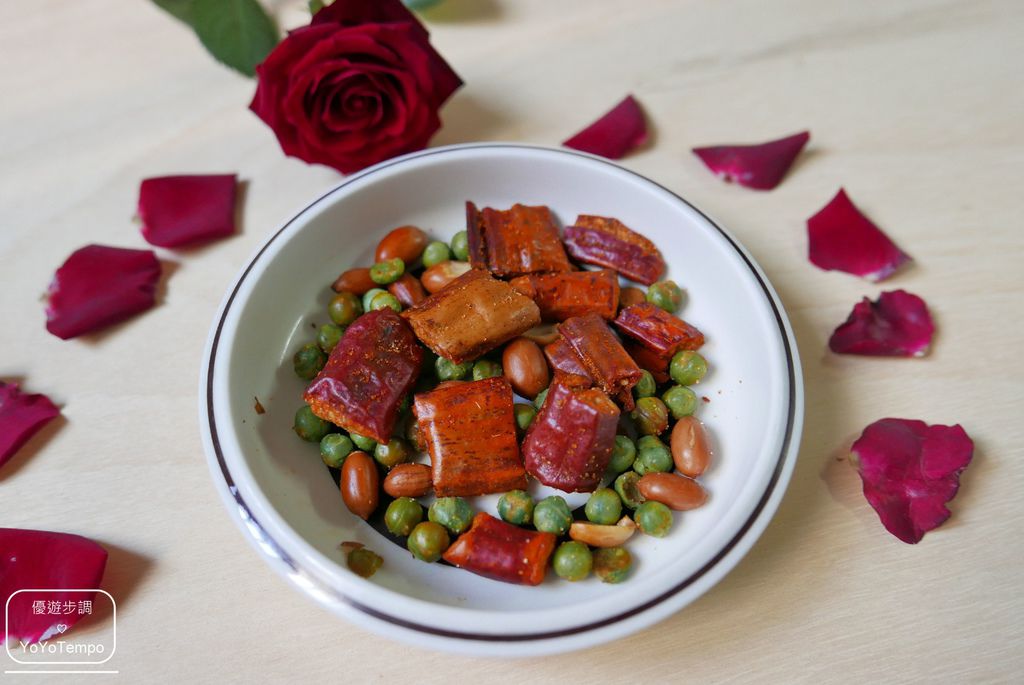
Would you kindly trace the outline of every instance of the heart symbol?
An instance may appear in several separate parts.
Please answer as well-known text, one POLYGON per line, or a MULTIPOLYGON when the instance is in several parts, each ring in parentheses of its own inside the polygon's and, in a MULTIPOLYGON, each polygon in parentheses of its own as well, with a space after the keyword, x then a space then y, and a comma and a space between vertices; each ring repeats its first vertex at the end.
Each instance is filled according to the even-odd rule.
POLYGON ((68 625, 67 625, 63 623, 60 623, 55 626, 57 631, 62 634, 68 629, 68 625))

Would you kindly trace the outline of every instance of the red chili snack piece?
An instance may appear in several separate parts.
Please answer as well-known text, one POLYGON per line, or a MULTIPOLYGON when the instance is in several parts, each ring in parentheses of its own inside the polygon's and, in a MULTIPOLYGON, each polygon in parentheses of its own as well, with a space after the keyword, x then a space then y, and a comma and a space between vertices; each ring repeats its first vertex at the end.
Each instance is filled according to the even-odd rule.
POLYGON ((546 321, 559 321, 593 312, 608 320, 614 319, 617 311, 620 290, 617 276, 612 270, 599 270, 525 275, 509 281, 513 288, 533 299, 539 307, 542 319, 546 321))
POLYGON ((540 411, 528 430, 523 443, 523 456, 527 471, 543 484, 568 492, 590 492, 597 488, 609 462, 614 444, 620 411, 604 392, 596 388, 581 390, 572 388, 561 378, 556 378, 540 411))
POLYGON ((532 300, 514 289, 507 283, 498 280, 482 269, 472 269, 414 307, 403 312, 419 339, 438 355, 458 363, 474 359, 540 323, 540 311, 532 300))
POLYGON ((516 204, 508 210, 497 210, 486 207, 479 211, 474 203, 467 201, 467 234, 470 264, 475 268, 485 268, 500 276, 515 276, 537 272, 559 272, 570 271, 571 267, 560 239, 558 228, 548 207, 516 204))
POLYGON ((505 582, 535 586, 543 582, 549 558, 557 542, 556 536, 550 533, 525 530, 495 518, 481 511, 474 518, 470 530, 459 537, 443 554, 444 560, 456 566, 488 578, 505 582))
POLYGON ((632 389, 642 376, 642 371, 634 360, 629 355, 603 319, 594 314, 571 318, 559 325, 559 330, 568 345, 576 354, 582 365, 600 388, 607 394, 618 398, 628 410, 634 408, 632 389))
POLYGON ((570 346, 560 334, 555 341, 544 347, 544 352, 552 368, 561 373, 584 377, 590 379, 590 375, 571 346, 570 346))
POLYGON ((304 397, 314 414, 345 429, 387 443, 396 422, 400 402, 413 386, 420 370, 423 353, 407 323, 393 310, 383 309, 364 314, 351 325, 331 353, 326 365, 306 389, 304 397))
POLYGON ((586 215, 579 215, 574 226, 567 227, 564 232, 564 241, 570 256, 581 262, 610 268, 632 280, 649 286, 659 279, 665 270, 665 263, 657 247, 647 238, 627 227, 617 219, 586 215))
POLYGON ((472 496, 526 488, 527 483, 525 471, 520 457, 513 411, 513 395, 509 381, 502 376, 475 381, 448 385, 414 396, 414 413, 417 419, 421 438, 426 444, 431 460, 434 492, 438 496, 472 496))
POLYGON ((668 368, 674 354, 681 350, 698 350, 704 343, 704 336, 698 329, 651 303, 645 302, 626 307, 619 314, 614 323, 622 333, 637 341, 638 345, 628 345, 629 352, 640 366, 653 374, 658 382, 662 382, 668 378, 668 368))

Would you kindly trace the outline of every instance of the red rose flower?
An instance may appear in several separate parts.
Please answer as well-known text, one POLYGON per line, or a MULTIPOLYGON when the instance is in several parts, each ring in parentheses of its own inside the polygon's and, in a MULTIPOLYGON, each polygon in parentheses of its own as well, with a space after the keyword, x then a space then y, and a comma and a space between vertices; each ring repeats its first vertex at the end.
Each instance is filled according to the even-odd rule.
POLYGON ((250 109, 273 129, 284 152, 309 162, 325 164, 347 174, 394 156, 424 148, 440 126, 438 108, 463 82, 429 43, 427 31, 399 0, 339 0, 315 14, 309 26, 292 31, 257 68, 258 86, 250 109))

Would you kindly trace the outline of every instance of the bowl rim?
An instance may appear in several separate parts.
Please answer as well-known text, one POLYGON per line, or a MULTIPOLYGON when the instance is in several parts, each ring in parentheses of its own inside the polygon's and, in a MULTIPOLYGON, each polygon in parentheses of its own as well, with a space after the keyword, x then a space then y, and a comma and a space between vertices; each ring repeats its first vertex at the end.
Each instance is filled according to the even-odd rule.
POLYGON ((519 143, 484 142, 441 146, 393 158, 346 177, 300 209, 270 235, 251 256, 223 298, 210 329, 200 371, 199 396, 199 418, 207 460, 215 486, 232 518, 247 534, 249 540, 273 567, 320 602, 342 604, 372 619, 431 638, 484 643, 539 643, 581 635, 619 624, 624 627, 646 611, 653 614, 639 629, 683 607, 723 578, 752 547, 778 507, 790 479, 799 446, 803 420, 803 382, 799 355, 791 325, 777 294, 760 267, 734 237, 709 216, 682 197, 654 180, 602 157, 569 149, 519 143), (321 581, 302 566, 261 524, 238 487, 225 458, 217 428, 217 417, 214 407, 214 368, 221 337, 235 298, 259 259, 289 227, 326 198, 358 180, 408 161, 472 149, 517 149, 578 157, 612 167, 660 189, 693 211, 727 242, 761 288, 778 328, 786 360, 789 391, 785 433, 767 486, 747 519, 714 556, 693 573, 647 601, 610 616, 557 630, 516 633, 487 633, 443 628, 411 621, 369 605, 321 581), (669 612, 650 612, 698 582, 706 588, 669 612))

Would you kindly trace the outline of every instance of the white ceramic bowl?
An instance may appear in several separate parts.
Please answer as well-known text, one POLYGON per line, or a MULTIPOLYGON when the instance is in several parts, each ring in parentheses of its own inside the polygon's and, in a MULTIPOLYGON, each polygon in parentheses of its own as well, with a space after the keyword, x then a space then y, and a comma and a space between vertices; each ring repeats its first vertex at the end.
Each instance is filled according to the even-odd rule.
MULTIPOLYGON (((534 655, 583 648, 642 629, 680 609, 718 582, 750 548, 778 506, 795 461, 803 414, 802 384, 796 347, 785 312, 761 270, 736 240, 689 203, 655 183, 603 159, 572 151, 511 144, 476 144, 433 149, 385 162, 349 177, 305 208, 270 237, 232 285, 212 326, 201 375, 200 419, 213 479, 232 516, 268 563, 320 604, 370 630, 422 646, 479 655, 534 655), (696 389, 711 401, 698 410, 714 441, 715 465, 701 478, 711 495, 704 508, 677 515, 672 532, 662 540, 638 534, 627 544, 636 561, 630 580, 616 586, 592 578, 578 583, 561 582, 552 572, 540 587, 522 587, 491 581, 449 566, 423 563, 348 512, 315 446, 298 441, 290 427, 304 387, 291 370, 291 355, 300 345, 315 339, 313 324, 325 323, 331 282, 344 268, 371 263, 374 247, 388 229, 412 223, 445 240, 464 227, 464 200, 504 209, 515 202, 549 205, 564 224, 580 213, 614 216, 652 239, 664 253, 672 277, 688 292, 681 315, 706 333, 710 373, 696 389), (368 581, 348 571, 337 545, 346 540, 361 541, 384 557, 384 567, 368 581), (254 410, 254 396, 267 408, 261 417, 254 410)), ((493 508, 493 497, 476 505, 493 508)))

